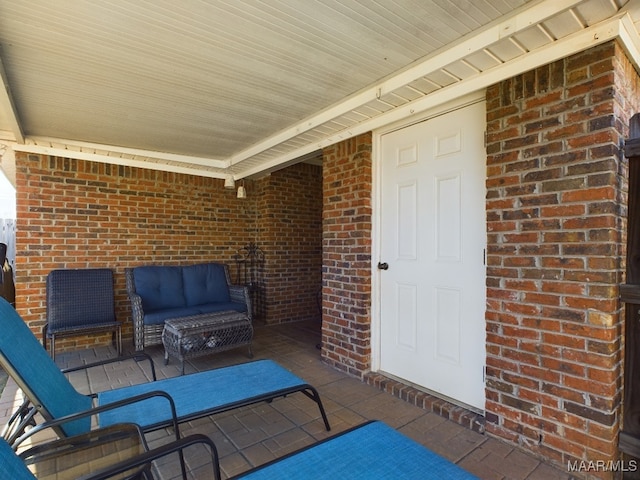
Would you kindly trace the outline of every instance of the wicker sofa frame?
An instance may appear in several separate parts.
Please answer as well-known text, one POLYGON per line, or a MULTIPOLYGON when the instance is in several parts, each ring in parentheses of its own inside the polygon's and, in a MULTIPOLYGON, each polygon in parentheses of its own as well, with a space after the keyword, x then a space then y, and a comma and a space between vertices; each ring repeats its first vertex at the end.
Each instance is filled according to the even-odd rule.
MULTIPOLYGON (((133 268, 125 268, 126 287, 131 303, 135 351, 140 351, 149 346, 158 345, 162 345, 162 333, 164 328, 164 324, 152 325, 145 325, 143 321, 144 317, 144 312, 142 304, 142 298, 136 293, 133 268)), ((228 265, 224 264, 224 271, 229 291, 231 302, 244 303, 247 307, 247 315, 252 322, 252 305, 248 287, 241 285, 236 285, 231 283, 228 265)))

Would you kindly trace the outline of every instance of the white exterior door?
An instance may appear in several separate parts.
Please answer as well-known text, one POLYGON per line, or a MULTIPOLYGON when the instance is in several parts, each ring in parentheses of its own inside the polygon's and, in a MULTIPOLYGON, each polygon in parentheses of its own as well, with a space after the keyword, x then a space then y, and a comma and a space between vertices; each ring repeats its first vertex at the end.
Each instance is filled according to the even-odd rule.
POLYGON ((381 136, 381 225, 380 250, 380 370, 469 406, 484 410, 485 320, 485 265, 486 227, 485 202, 486 157, 484 145, 485 103, 477 103, 381 136))

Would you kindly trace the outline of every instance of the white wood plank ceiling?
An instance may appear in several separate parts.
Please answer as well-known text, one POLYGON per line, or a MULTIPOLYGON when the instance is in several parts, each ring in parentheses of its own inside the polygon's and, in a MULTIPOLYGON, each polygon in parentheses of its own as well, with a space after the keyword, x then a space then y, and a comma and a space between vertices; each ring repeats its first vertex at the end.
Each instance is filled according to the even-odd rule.
POLYGON ((0 70, 6 89, 0 89, 0 141, 18 150, 217 177, 232 173, 237 178, 259 176, 296 161, 313 157, 319 149, 357 134, 414 116, 428 109, 511 76, 613 38, 620 38, 634 60, 638 55, 638 0, 243 0, 0 0, 0 70))

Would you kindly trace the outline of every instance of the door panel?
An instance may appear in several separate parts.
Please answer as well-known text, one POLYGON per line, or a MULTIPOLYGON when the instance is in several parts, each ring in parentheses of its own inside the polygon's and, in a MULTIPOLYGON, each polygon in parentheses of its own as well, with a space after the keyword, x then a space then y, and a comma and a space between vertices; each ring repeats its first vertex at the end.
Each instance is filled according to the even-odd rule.
POLYGON ((436 225, 436 245, 437 259, 441 261, 452 261, 456 262, 460 261, 461 257, 460 246, 461 248, 461 207, 460 203, 461 197, 461 185, 460 174, 449 176, 436 178, 436 202, 435 206, 437 227, 436 225))
POLYGON ((486 245, 485 197, 486 159, 484 148, 485 103, 478 103, 382 136, 381 141, 381 216, 380 261, 389 263, 389 269, 380 272, 380 370, 479 409, 484 409, 485 314, 485 280, 484 249, 486 245))
POLYGON ((404 284, 397 285, 398 311, 397 337, 396 341, 398 346, 414 352, 416 348, 417 316, 417 290, 416 285, 404 284))
POLYGON ((398 208, 397 212, 398 224, 397 232, 402 232, 402 236, 399 233, 397 241, 398 247, 397 258, 405 260, 415 260, 417 257, 417 243, 418 239, 417 222, 417 184, 414 180, 413 182, 398 185, 398 191, 397 195, 398 201, 398 208))

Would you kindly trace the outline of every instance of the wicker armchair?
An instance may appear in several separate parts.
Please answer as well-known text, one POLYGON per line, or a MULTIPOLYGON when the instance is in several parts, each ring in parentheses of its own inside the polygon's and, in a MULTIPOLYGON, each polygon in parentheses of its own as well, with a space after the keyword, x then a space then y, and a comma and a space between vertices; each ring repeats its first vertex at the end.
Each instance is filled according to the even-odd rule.
MULTIPOLYGON (((136 268, 125 268, 126 287, 131 303, 135 351, 140 351, 149 346, 162 344, 162 334, 164 327, 164 321, 152 323, 145 322, 145 316, 150 312, 145 310, 145 301, 136 289, 135 273, 136 268)), ((227 264, 209 264, 221 266, 224 270, 224 274, 229 294, 229 304, 241 305, 242 311, 245 311, 250 320, 252 320, 252 307, 248 287, 241 285, 232 285, 227 264)), ((173 311, 171 315, 165 315, 166 319, 171 318, 177 318, 202 313, 197 306, 190 306, 188 311, 184 308, 182 314, 177 313, 179 309, 168 309, 167 313, 173 311)), ((167 268, 188 269, 198 265, 192 265, 188 267, 157 267, 160 268, 167 268)), ((149 267, 136 267, 140 269, 149 267)), ((236 309, 232 306, 231 310, 236 309)))
POLYGON ((118 355, 122 354, 121 341, 121 323, 116 320, 114 298, 113 274, 110 269, 102 268, 100 269, 70 269, 53 270, 48 274, 46 286, 47 322, 43 328, 43 344, 46 350, 47 337, 51 339, 51 355, 55 360, 55 344, 56 338, 66 336, 76 336, 95 333, 113 332, 118 355))

